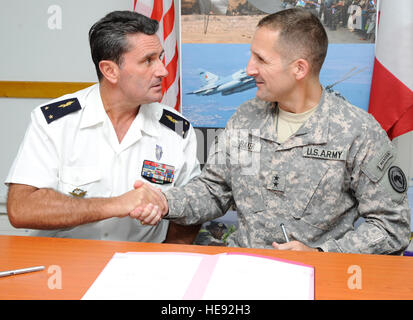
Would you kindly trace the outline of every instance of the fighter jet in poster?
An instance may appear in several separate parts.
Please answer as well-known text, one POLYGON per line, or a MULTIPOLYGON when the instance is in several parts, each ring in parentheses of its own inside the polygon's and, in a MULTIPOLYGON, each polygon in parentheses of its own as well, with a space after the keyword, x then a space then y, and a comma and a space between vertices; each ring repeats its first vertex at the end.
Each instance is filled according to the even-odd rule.
POLYGON ((200 78, 202 85, 199 89, 186 94, 194 94, 198 95, 203 96, 211 95, 220 93, 224 96, 229 95, 247 90, 256 87, 256 83, 254 78, 246 74, 246 69, 241 69, 229 76, 223 77, 222 78, 214 74, 204 70, 200 69, 199 72, 200 78))

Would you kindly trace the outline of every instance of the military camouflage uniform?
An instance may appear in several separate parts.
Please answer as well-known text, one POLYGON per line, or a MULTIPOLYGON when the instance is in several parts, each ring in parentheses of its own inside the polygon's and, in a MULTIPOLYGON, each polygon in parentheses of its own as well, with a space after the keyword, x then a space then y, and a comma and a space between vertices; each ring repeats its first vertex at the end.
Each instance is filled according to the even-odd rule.
POLYGON ((200 223, 223 215, 231 205, 235 204, 237 210, 239 227, 228 239, 229 246, 272 248, 272 242, 285 243, 280 224, 284 223, 290 240, 297 240, 312 248, 319 247, 325 251, 381 254, 400 253, 408 246, 410 229, 410 212, 408 206, 406 177, 396 164, 396 153, 386 134, 372 116, 332 93, 323 90, 321 101, 316 111, 294 135, 281 144, 276 143, 275 116, 276 104, 253 99, 241 105, 229 121, 224 132, 211 148, 208 160, 201 175, 182 188, 174 188, 165 192, 169 205, 168 219, 185 224, 200 223), (355 230, 354 223, 359 217, 366 219, 355 230))

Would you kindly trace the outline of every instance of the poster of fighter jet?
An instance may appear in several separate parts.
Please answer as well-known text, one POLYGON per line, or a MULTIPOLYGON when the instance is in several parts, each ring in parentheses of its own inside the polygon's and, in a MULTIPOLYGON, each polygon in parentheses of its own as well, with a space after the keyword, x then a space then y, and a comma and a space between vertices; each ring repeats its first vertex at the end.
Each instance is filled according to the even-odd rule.
MULTIPOLYGON (((238 107, 244 102, 255 97, 256 91, 255 80, 247 74, 246 69, 250 55, 250 45, 258 21, 268 13, 295 6, 301 6, 319 16, 326 29, 330 43, 327 56, 320 75, 321 85, 337 92, 355 105, 367 111, 374 57, 374 39, 364 31, 348 29, 347 22, 352 13, 344 5, 348 1, 342 1, 343 6, 327 12, 318 1, 260 0, 181 0, 181 30, 182 112, 195 127, 223 127, 238 107), (204 9, 209 5, 214 9, 208 11, 204 9)), ((374 2, 370 2, 370 13, 366 20, 365 30, 369 29, 367 24, 374 20, 374 2)))
MULTIPOLYGON (((241 103, 255 97, 256 91, 255 80, 247 75, 245 71, 250 54, 250 46, 246 44, 182 44, 182 112, 195 127, 223 127, 241 103)), ((323 86, 333 89, 347 99, 351 103, 367 111, 370 90, 371 78, 373 66, 374 44, 330 44, 327 56, 320 74, 320 80, 323 86)))
POLYGON ((203 96, 217 94, 219 93, 224 96, 243 91, 256 87, 256 83, 254 78, 246 73, 246 68, 239 70, 228 76, 223 77, 213 74, 208 71, 199 68, 199 73, 200 79, 202 86, 194 91, 187 93, 190 94, 194 94, 203 96))

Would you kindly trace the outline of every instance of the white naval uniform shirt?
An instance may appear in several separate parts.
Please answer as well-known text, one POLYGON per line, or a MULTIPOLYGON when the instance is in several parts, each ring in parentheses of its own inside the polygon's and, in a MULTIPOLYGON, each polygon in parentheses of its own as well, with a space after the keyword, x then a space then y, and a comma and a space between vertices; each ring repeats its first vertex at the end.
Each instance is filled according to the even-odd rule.
MULTIPOLYGON (((165 190, 173 186, 182 186, 200 173, 199 164, 196 155, 196 135, 191 125, 185 138, 159 122, 164 109, 178 114, 174 109, 158 103, 141 105, 139 112, 120 144, 111 122, 104 109, 98 84, 82 90, 62 97, 53 101, 63 100, 76 97, 82 108, 48 124, 40 106, 32 112, 30 124, 5 183, 14 183, 30 185, 39 188, 52 188, 68 196, 76 188, 86 192, 85 197, 111 197, 118 196, 133 189, 134 181, 140 180, 165 190), (145 160, 172 166, 174 170, 172 184, 156 184, 149 182, 142 177, 142 169, 145 160)), ((169 222, 164 220, 156 226, 142 226, 138 220, 125 217, 123 218, 112 218, 75 227, 56 230, 33 230, 32 235, 76 238, 152 242, 162 242, 165 238, 169 222)))

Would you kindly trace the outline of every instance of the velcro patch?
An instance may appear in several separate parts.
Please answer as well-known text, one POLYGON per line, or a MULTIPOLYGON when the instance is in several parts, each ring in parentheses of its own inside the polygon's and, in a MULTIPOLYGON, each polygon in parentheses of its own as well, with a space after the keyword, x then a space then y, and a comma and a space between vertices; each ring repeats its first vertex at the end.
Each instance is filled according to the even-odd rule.
POLYGON ((277 173, 275 173, 271 176, 267 177, 267 181, 268 181, 267 185, 267 189, 270 190, 282 192, 286 191, 285 190, 285 186, 286 182, 285 175, 277 173))
POLYGON ((362 165, 362 169, 372 181, 376 182, 380 180, 391 164, 394 162, 395 158, 392 149, 386 144, 379 150, 378 150, 371 160, 367 163, 362 165))
POLYGON ((377 164, 377 167, 381 170, 383 170, 387 163, 393 156, 393 155, 390 151, 386 151, 380 159, 377 164))
POLYGON ((240 140, 238 143, 238 148, 242 150, 245 150, 251 152, 260 152, 261 148, 261 144, 258 142, 251 142, 243 140, 240 140))
POLYGON ((406 192, 407 188, 407 180, 405 175, 401 169, 397 166, 393 166, 389 168, 388 173, 389 180, 392 187, 395 191, 399 193, 403 193, 406 192))
POLYGON ((387 173, 382 178, 379 182, 379 185, 383 187, 392 200, 400 204, 406 196, 407 186, 407 180, 405 175, 401 169, 397 165, 393 165, 387 168, 387 173))
POLYGON ((347 157, 347 153, 346 150, 335 150, 324 148, 317 146, 307 146, 303 147, 303 156, 306 157, 322 159, 329 160, 338 160, 345 161, 347 157))

